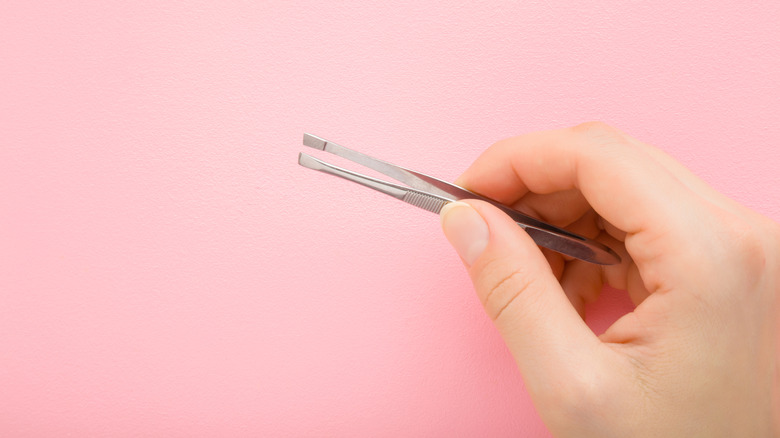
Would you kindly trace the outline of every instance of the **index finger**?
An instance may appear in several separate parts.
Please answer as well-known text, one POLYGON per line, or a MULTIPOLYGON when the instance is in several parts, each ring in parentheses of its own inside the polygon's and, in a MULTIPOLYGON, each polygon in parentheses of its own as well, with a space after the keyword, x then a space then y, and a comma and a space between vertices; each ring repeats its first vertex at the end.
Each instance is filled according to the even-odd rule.
POLYGON ((470 190, 505 203, 512 204, 529 192, 544 194, 573 189, 578 189, 598 214, 617 227, 629 234, 635 234, 641 231, 671 226, 680 229, 685 222, 680 212, 681 207, 687 208, 698 203, 689 189, 668 170, 647 153, 636 147, 617 130, 601 123, 588 123, 571 128, 539 132, 500 141, 484 152, 457 181, 470 190))

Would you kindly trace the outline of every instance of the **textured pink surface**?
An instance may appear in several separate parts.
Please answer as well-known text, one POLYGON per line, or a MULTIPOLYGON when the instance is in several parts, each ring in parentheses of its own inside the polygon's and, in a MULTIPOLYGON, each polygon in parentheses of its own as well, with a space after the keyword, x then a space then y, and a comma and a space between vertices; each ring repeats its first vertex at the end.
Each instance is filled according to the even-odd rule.
MULTIPOLYGON (((668 151, 720 190, 776 219, 780 219, 778 92, 778 2, 464 2, 294 2, 38 2, 2 1, 0 9, 0 436, 546 436, 511 359, 477 301, 459 261, 440 233, 437 217, 364 189, 296 166, 304 130, 434 175, 453 179, 491 142, 510 135, 600 118, 668 151)), ((629 307, 625 298, 612 291, 590 310, 589 323, 599 332, 629 307)))

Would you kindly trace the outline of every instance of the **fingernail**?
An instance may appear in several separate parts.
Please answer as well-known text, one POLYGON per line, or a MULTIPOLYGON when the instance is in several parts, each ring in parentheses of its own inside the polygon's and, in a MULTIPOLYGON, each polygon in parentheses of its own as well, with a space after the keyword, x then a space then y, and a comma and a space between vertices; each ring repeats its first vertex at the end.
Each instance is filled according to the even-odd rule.
POLYGON ((466 264, 470 267, 486 248, 489 238, 489 230, 487 224, 479 213, 467 203, 461 202, 453 202, 446 205, 441 211, 441 218, 442 228, 446 237, 466 264))

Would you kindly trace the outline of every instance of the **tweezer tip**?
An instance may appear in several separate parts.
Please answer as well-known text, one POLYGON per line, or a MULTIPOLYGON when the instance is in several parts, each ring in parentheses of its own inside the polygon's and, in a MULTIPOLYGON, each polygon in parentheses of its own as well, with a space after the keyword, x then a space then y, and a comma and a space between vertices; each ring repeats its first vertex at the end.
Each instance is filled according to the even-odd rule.
POLYGON ((303 144, 310 147, 320 150, 324 150, 327 143, 327 140, 321 138, 308 133, 304 133, 303 140, 303 144))
POLYGON ((298 159, 298 163, 299 165, 313 169, 316 169, 318 160, 308 155, 303 153, 299 153, 298 159))

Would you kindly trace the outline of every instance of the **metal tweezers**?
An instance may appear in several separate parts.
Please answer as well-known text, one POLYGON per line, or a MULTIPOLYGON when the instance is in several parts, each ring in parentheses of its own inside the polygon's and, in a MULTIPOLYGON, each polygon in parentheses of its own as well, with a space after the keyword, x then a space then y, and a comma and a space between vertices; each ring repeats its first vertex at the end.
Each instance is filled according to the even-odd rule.
POLYGON ((304 153, 299 154, 298 163, 305 167, 343 178, 373 189, 425 210, 438 214, 446 204, 457 200, 476 199, 490 203, 507 214, 530 235, 537 245, 584 261, 602 265, 620 264, 620 257, 610 248, 598 242, 544 222, 519 212, 498 202, 439 179, 371 157, 310 134, 304 134, 303 144, 312 148, 334 154, 386 175, 407 185, 408 187, 388 182, 342 168, 322 161, 304 153))

